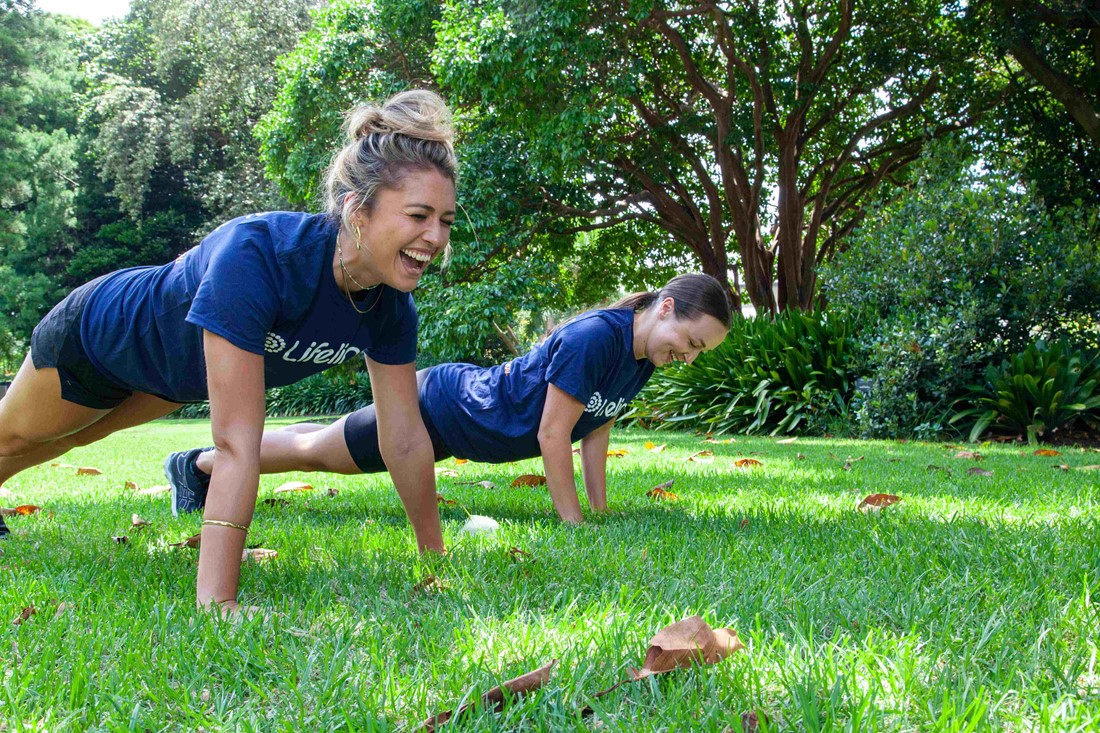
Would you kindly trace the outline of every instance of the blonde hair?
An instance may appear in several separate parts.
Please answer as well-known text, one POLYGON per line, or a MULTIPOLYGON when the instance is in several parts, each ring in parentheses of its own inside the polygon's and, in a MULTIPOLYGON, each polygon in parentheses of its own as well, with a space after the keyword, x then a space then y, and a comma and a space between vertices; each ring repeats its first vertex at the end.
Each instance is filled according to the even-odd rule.
POLYGON ((453 130, 450 111, 438 94, 425 90, 409 90, 391 97, 380 106, 362 105, 349 111, 346 118, 347 143, 332 159, 325 176, 325 209, 329 216, 347 226, 350 215, 361 206, 370 207, 379 190, 395 188, 410 170, 436 170, 454 182, 457 175, 457 161, 453 147, 453 130))

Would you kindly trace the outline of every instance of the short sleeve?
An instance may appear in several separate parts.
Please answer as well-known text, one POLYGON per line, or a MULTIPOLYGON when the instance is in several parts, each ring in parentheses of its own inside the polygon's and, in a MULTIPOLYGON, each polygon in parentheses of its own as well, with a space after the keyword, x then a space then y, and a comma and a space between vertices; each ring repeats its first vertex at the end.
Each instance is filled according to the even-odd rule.
POLYGON ((545 374, 546 381, 569 394, 586 406, 603 377, 614 364, 619 346, 619 339, 613 326, 600 318, 592 317, 563 326, 550 338, 557 341, 550 345, 549 361, 545 374))
POLYGON ((186 321, 224 338, 234 345, 246 351, 261 355, 265 354, 265 337, 277 319, 281 302, 279 295, 283 287, 273 252, 266 250, 254 239, 248 238, 237 242, 224 244, 215 251, 199 284, 186 321))
POLYGON ((365 349, 366 356, 378 363, 390 365, 399 365, 415 362, 417 353, 418 316, 414 303, 410 294, 387 288, 383 298, 381 313, 368 321, 367 328, 370 335, 369 345, 365 349))

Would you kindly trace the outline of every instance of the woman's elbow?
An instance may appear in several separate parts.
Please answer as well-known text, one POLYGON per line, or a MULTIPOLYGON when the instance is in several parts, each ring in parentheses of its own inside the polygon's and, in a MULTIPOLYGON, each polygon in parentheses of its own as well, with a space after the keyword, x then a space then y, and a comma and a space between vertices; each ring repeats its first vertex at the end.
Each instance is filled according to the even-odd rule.
POLYGON ((424 435, 412 436, 408 435, 392 436, 380 436, 380 442, 379 447, 384 461, 388 466, 397 465, 425 454, 430 456, 434 455, 430 440, 425 431, 424 435))

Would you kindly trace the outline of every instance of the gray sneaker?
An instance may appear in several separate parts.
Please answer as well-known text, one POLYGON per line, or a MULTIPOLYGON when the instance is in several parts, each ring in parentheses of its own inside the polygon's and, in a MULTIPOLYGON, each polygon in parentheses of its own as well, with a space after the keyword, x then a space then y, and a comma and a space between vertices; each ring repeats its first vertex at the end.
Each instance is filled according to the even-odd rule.
POLYGON ((197 448, 187 451, 171 453, 164 462, 164 470, 171 488, 172 500, 172 511, 174 516, 200 510, 204 507, 211 477, 197 468, 197 458, 203 452, 212 448, 197 448))

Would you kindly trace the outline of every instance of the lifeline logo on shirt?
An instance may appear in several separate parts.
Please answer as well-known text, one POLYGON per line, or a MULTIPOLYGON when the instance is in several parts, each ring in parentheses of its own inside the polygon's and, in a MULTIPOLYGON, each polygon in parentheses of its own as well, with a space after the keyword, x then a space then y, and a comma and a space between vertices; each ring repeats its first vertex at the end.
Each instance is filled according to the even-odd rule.
POLYGON ((599 392, 595 392, 590 399, 584 411, 591 413, 595 417, 614 417, 626 407, 627 401, 624 397, 616 401, 606 401, 599 392))
POLYGON ((335 349, 331 348, 328 342, 313 342, 307 347, 300 349, 301 342, 297 340, 288 347, 284 338, 277 334, 269 332, 265 339, 265 351, 270 354, 277 354, 281 351, 283 361, 299 363, 310 362, 318 364, 339 364, 351 358, 360 353, 360 349, 345 343, 335 349))

